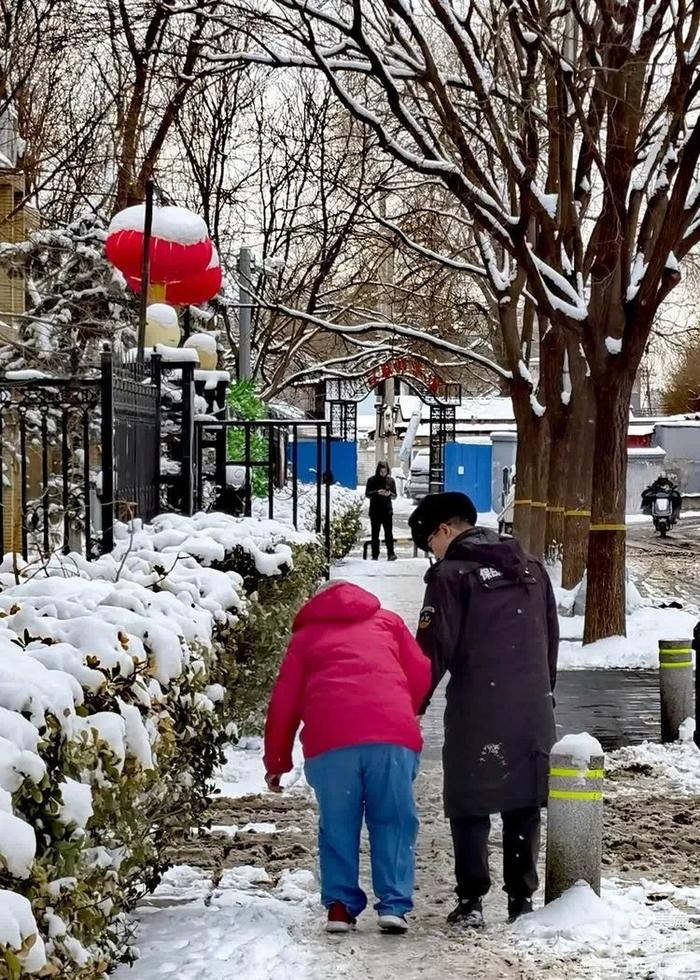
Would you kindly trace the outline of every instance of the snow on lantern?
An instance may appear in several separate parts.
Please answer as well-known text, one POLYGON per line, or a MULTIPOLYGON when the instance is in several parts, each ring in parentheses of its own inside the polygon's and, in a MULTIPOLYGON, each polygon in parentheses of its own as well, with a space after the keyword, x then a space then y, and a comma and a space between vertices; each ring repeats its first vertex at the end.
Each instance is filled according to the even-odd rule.
POLYGON ((199 358, 199 365, 202 370, 211 371, 216 369, 218 361, 217 347, 215 338, 211 334, 197 333, 188 338, 185 342, 183 346, 197 351, 199 358))
MULTIPOLYGON (((222 284, 222 272, 217 251, 213 249, 210 261, 206 269, 182 279, 171 281, 157 282, 152 276, 149 288, 149 296, 154 299, 161 300, 176 306, 185 305, 199 305, 210 300, 220 291, 222 284)), ((134 292, 141 293, 141 279, 136 276, 126 276, 127 283, 134 292)))
POLYGON ((156 303, 147 307, 146 316, 145 346, 153 348, 159 345, 170 347, 177 347, 180 340, 180 330, 176 311, 166 304, 156 303))
MULTIPOLYGON (((204 272, 212 261, 213 248, 204 219, 183 207, 167 206, 153 210, 149 255, 149 278, 151 283, 162 283, 178 281, 204 272)), ((110 223, 105 243, 105 253, 108 260, 125 275, 130 285, 134 288, 133 280, 139 280, 142 267, 146 205, 136 205, 119 212, 110 223)))

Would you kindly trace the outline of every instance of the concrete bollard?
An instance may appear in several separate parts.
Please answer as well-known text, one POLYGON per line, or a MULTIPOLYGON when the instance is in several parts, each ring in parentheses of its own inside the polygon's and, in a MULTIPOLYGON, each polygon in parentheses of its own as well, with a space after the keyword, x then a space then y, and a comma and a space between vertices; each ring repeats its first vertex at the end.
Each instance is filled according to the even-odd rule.
POLYGON ((694 741, 697 747, 700 748, 700 634, 698 634, 698 627, 696 627, 697 638, 694 642, 695 650, 695 724, 694 741))
POLYGON ((596 893, 600 895, 602 850, 604 754, 600 743, 590 735, 584 733, 579 735, 568 735, 555 745, 550 756, 549 790, 547 826, 545 902, 551 903, 580 880, 586 881, 596 893))
POLYGON ((683 722, 694 714, 693 705, 694 700, 692 643, 690 639, 681 640, 659 640, 659 671, 661 726, 661 739, 663 743, 673 742, 679 740, 679 729, 683 722))

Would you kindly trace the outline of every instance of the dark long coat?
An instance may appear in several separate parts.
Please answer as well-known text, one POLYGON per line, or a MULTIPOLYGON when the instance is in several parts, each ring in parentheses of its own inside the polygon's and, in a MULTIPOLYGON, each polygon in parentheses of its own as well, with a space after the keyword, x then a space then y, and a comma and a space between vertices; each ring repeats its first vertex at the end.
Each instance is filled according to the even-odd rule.
POLYGON ((443 753, 445 814, 449 817, 480 815, 546 804, 549 752, 555 740, 554 691, 559 636, 556 605, 549 577, 541 563, 526 555, 515 539, 501 539, 489 530, 474 528, 453 541, 444 559, 431 568, 426 577, 427 588, 418 631, 418 641, 433 664, 433 684, 424 708, 446 672, 450 674, 445 715, 445 740, 443 753))

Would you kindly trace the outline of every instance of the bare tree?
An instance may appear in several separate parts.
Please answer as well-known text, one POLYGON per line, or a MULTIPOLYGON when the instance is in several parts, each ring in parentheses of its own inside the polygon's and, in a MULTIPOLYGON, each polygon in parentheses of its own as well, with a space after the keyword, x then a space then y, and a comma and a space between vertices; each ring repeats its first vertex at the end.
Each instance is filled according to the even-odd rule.
POLYGON ((532 305, 542 338, 551 329, 581 345, 592 384, 596 412, 588 568, 589 578, 586 641, 624 632, 626 433, 632 387, 659 307, 680 279, 680 263, 700 239, 698 90, 700 85, 700 6, 681 0, 631 0, 623 5, 603 0, 561 0, 548 5, 491 2, 457 5, 450 0, 427 0, 419 9, 395 0, 361 0, 332 9, 300 0, 279 0, 262 8, 253 3, 226 2, 220 18, 239 24, 245 16, 249 41, 236 57, 293 69, 312 65, 326 77, 341 105, 373 130, 386 153, 407 169, 440 180, 459 202, 473 224, 484 274, 498 300, 505 337, 522 301, 532 305), (364 86, 350 84, 360 74, 364 86))

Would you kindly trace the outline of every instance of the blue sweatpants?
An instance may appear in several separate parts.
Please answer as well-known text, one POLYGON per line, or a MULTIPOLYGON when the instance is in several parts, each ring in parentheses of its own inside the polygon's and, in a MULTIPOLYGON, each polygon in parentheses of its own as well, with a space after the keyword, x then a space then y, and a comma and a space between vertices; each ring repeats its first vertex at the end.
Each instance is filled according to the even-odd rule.
POLYGON ((413 794, 413 781, 418 771, 419 755, 410 749, 388 744, 372 744, 347 747, 327 752, 305 762, 306 779, 315 791, 319 808, 319 847, 322 899, 325 908, 340 900, 352 916, 358 916, 367 906, 367 897, 359 886, 359 854, 361 829, 364 815, 369 833, 373 889, 377 899, 375 907, 379 914, 402 915, 411 909, 415 867, 415 847, 419 825, 413 794))

